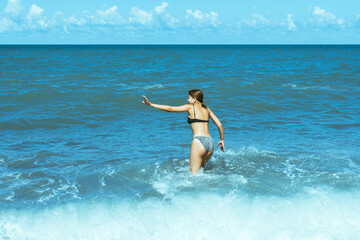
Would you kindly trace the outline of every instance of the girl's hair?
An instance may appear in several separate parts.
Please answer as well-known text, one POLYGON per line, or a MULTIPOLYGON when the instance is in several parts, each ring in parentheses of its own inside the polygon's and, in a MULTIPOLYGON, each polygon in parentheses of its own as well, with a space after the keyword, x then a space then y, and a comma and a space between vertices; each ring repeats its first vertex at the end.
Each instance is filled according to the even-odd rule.
POLYGON ((201 103, 202 107, 207 108, 206 104, 203 101, 204 96, 202 91, 198 89, 194 89, 189 91, 189 95, 194 98, 195 98, 201 103))

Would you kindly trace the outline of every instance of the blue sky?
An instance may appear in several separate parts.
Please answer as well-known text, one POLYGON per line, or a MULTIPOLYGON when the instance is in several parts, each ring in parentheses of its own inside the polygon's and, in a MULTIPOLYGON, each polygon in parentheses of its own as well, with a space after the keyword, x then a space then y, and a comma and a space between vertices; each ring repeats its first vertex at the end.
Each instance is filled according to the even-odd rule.
POLYGON ((105 0, 101 1, 69 0, 56 1, 42 0, 0 0, 0 44, 63 44, 204 44, 342 44, 360 44, 360 0, 350 0, 335 1, 327 0, 305 0, 301 1, 279 0, 224 0, 220 1, 190 0, 173 1, 133 0, 105 0))

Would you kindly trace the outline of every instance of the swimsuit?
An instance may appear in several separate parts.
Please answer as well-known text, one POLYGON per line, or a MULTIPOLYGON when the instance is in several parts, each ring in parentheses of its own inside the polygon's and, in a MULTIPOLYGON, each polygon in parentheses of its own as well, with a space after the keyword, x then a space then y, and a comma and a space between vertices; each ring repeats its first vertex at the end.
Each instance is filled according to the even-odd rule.
POLYGON ((210 136, 195 136, 197 137, 193 137, 199 140, 205 149, 206 153, 210 152, 214 147, 214 141, 212 137, 210 136))
POLYGON ((197 122, 209 122, 209 120, 206 120, 196 119, 195 109, 193 105, 194 115, 194 119, 191 119, 188 115, 188 119, 187 120, 189 124, 191 124, 197 122))
MULTIPOLYGON (((206 153, 211 151, 212 150, 214 146, 214 142, 212 137, 210 136, 197 136, 193 138, 195 138, 199 140, 205 149, 206 153)), ((197 122, 209 122, 209 120, 206 120, 196 119, 195 109, 193 105, 194 113, 194 119, 191 119, 188 115, 188 119, 187 120, 189 124, 191 124, 197 122)))

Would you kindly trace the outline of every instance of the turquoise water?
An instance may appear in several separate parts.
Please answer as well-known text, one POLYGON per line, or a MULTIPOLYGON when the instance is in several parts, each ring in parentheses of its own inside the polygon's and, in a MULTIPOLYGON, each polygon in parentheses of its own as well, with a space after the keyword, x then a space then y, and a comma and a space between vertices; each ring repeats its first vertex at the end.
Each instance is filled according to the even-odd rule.
MULTIPOLYGON (((360 239, 360 51, 359 45, 273 46, 220 45, 124 46, 101 45, 29 46, 3 46, 0 51, 0 237, 12 239, 360 239), (170 105, 186 104, 188 89, 201 88, 205 95, 204 100, 224 125, 226 153, 216 150, 206 169, 193 177, 189 170, 189 155, 192 136, 186 113, 168 113, 148 107, 141 103, 144 94, 153 102, 170 105)), ((210 123, 210 131, 217 144, 220 136, 214 123, 210 123)))

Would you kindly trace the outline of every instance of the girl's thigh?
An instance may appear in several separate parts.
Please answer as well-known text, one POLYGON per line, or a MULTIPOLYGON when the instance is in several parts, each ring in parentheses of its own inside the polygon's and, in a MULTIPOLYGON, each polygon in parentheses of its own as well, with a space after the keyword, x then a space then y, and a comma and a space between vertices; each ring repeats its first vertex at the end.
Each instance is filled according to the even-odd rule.
POLYGON ((201 167, 203 163, 203 158, 205 154, 205 150, 201 143, 198 139, 194 139, 191 146, 190 157, 190 168, 192 173, 193 171, 194 175, 201 167))

